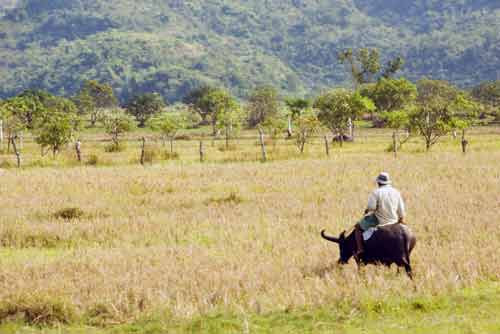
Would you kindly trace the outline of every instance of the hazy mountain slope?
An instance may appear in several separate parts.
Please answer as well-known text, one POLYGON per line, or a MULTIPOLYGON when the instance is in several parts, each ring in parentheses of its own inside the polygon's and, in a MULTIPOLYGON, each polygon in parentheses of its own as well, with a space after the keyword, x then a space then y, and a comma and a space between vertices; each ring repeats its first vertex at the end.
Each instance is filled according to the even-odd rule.
POLYGON ((241 96, 257 84, 269 83, 289 92, 299 94, 337 84, 348 84, 347 71, 335 60, 338 50, 348 47, 378 47, 386 57, 401 53, 407 60, 405 75, 413 79, 423 75, 449 79, 461 85, 469 85, 482 80, 495 78, 500 67, 500 6, 497 0, 443 0, 398 1, 394 0, 248 0, 244 1, 214 0, 209 1, 155 0, 53 0, 49 1, 21 0, 16 9, 8 11, 0 21, 0 96, 12 95, 27 87, 40 87, 59 93, 73 94, 84 79, 94 78, 112 83, 124 101, 134 91, 159 91, 170 100, 177 99, 190 89, 202 83, 225 85, 241 96))

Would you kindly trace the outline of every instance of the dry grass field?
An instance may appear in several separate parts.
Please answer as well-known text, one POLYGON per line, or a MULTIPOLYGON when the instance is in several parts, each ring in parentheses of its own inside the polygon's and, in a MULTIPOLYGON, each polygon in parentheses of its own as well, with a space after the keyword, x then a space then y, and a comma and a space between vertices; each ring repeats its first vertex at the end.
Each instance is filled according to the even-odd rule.
MULTIPOLYGON (((208 163, 197 163, 196 142, 179 142, 180 160, 141 166, 130 163, 136 151, 130 147, 117 165, 8 169, 0 170, 0 321, 37 326, 74 323, 97 327, 136 323, 150 317, 188 321, 211 314, 231 314, 241 318, 310 308, 317 309, 332 305, 351 313, 379 303, 432 298, 500 281, 500 237, 498 214, 500 210, 500 141, 495 131, 472 138, 471 152, 461 155, 458 142, 448 139, 428 153, 423 153, 418 142, 410 143, 397 159, 384 151, 388 145, 387 136, 360 137, 357 143, 334 149, 328 158, 319 142, 310 146, 305 157, 299 157, 291 143, 269 150, 274 162, 258 163, 259 147, 252 142, 242 150, 223 152, 207 143, 208 163), (348 229, 362 215, 369 192, 375 187, 374 178, 381 170, 390 172, 407 203, 409 224, 419 238, 412 258, 416 279, 412 282, 394 268, 366 267, 359 271, 353 263, 343 267, 337 267, 338 248, 320 238, 319 232, 325 228, 332 234, 348 229)), ((58 161, 68 160, 71 153, 65 153, 58 161)))

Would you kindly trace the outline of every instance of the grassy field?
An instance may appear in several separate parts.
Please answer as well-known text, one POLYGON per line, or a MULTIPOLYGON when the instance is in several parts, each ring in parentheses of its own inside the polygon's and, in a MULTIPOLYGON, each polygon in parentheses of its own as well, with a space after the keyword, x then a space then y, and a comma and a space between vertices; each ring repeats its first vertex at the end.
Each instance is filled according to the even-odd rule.
MULTIPOLYGON (((235 332, 336 333, 497 333, 499 329, 500 274, 498 216, 500 205, 500 143, 498 129, 480 129, 472 134, 470 152, 461 155, 459 141, 449 138, 425 154, 419 141, 409 143, 397 159, 386 151, 391 139, 387 133, 362 129, 357 143, 337 148, 327 158, 319 138, 302 157, 291 142, 269 143, 270 163, 259 163, 259 147, 254 139, 239 139, 231 151, 222 150, 223 143, 206 143, 208 162, 197 163, 197 141, 181 141, 176 145, 180 160, 155 160, 144 167, 137 165, 138 148, 131 143, 123 153, 104 153, 103 143, 96 141, 83 147, 99 156, 101 164, 96 166, 74 166, 70 149, 54 161, 45 157, 46 164, 1 170, 0 201, 0 333, 98 333, 235 332), (377 174, 384 170, 391 173, 408 206, 408 222, 419 238, 412 258, 416 275, 413 282, 393 268, 366 267, 359 271, 353 263, 343 267, 337 267, 338 249, 320 238, 319 231, 325 228, 333 234, 349 228, 361 215, 377 174)), ((26 142, 25 153, 29 159, 38 159, 35 146, 26 142)), ((2 154, 0 161, 13 158, 2 154)))

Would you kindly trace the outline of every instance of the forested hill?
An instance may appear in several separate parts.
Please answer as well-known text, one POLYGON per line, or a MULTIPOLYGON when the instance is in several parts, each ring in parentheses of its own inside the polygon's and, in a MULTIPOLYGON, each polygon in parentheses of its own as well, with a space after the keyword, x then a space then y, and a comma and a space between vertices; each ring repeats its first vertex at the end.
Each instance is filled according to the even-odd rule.
POLYGON ((406 60, 404 75, 413 80, 421 76, 447 79, 461 86, 468 86, 483 80, 496 79, 500 72, 500 0, 307 0, 141 0, 0 0, 0 97, 12 95, 26 88, 42 88, 58 94, 69 95, 79 88, 84 79, 94 79, 111 83, 123 101, 137 92, 158 91, 170 101, 177 100, 192 88, 201 84, 223 85, 242 97, 255 85, 272 84, 291 95, 318 91, 324 87, 350 83, 346 70, 336 59, 337 51, 349 47, 377 47, 385 59, 401 54, 406 60))

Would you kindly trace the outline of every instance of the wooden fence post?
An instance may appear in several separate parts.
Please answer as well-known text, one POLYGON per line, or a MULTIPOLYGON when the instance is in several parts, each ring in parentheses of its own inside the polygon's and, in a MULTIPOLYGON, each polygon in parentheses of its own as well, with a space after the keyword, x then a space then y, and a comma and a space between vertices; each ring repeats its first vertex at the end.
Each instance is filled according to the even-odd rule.
POLYGON ((393 151, 396 158, 398 154, 398 133, 399 132, 395 131, 393 133, 393 151))
POLYGON ((262 154, 262 162, 266 162, 267 160, 267 155, 265 145, 264 137, 264 133, 261 127, 258 128, 260 141, 262 154))
POLYGON ((15 140, 16 140, 17 136, 12 136, 11 138, 11 142, 16 156, 17 162, 17 166, 19 169, 21 165, 21 161, 20 152, 18 150, 15 140))
POLYGON ((327 157, 328 156, 330 155, 330 151, 328 138, 326 134, 324 137, 324 138, 326 153, 327 157))
POLYGON ((204 152, 203 141, 201 140, 200 139, 199 148, 200 162, 203 163, 204 161, 204 152))
POLYGON ((77 140, 75 146, 76 153, 77 157, 77 159, 80 163, 82 161, 81 156, 81 141, 79 140, 77 140))
POLYGON ((465 137, 466 131, 467 130, 463 129, 462 134, 462 142, 461 140, 462 147, 462 151, 465 155, 467 151, 468 142, 465 137))
POLYGON ((145 137, 142 137, 142 144, 141 153, 140 164, 143 165, 144 165, 145 155, 145 149, 146 141, 145 137))

